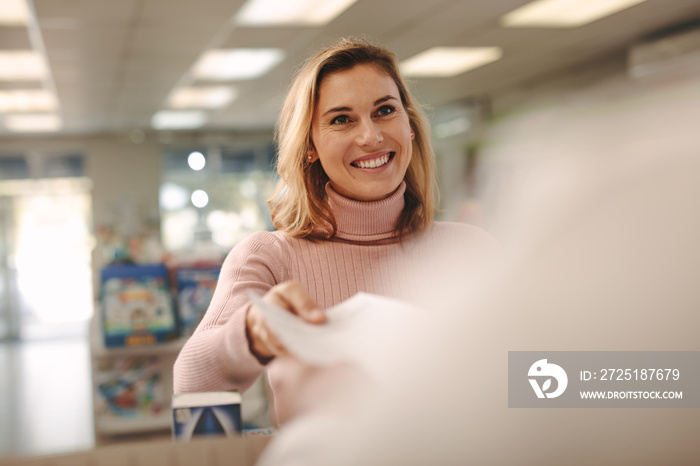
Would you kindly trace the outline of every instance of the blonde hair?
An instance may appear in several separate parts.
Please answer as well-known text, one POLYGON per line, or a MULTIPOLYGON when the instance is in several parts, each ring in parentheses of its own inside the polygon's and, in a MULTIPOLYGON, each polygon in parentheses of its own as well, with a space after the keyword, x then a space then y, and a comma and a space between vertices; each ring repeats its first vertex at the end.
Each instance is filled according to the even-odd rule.
POLYGON ((370 64, 393 79, 398 88, 402 103, 408 115, 410 126, 415 135, 412 158, 404 178, 406 183, 405 206, 396 224, 395 233, 398 237, 424 229, 432 223, 435 210, 436 196, 434 174, 434 155, 430 140, 430 127, 426 117, 409 92, 399 72, 397 59, 393 53, 384 48, 359 39, 342 39, 307 60, 296 74, 283 105, 276 131, 276 140, 278 148, 277 170, 281 179, 267 202, 271 209, 272 221, 276 228, 292 236, 313 239, 329 239, 336 233, 336 223, 327 201, 325 186, 329 180, 320 163, 309 163, 308 156, 312 148, 311 124, 320 86, 324 78, 333 73, 350 69, 361 64, 370 64))

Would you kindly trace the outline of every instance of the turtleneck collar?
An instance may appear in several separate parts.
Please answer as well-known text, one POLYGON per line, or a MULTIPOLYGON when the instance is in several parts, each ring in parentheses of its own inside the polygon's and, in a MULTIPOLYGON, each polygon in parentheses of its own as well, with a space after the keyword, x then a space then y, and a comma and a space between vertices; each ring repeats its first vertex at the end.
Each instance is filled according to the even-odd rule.
POLYGON ((376 201, 358 201, 347 198, 337 193, 331 186, 330 181, 326 186, 326 191, 330 208, 334 214, 337 226, 335 238, 353 241, 368 241, 385 240, 393 237, 397 220, 405 205, 404 196, 406 185, 404 180, 390 197, 376 201))

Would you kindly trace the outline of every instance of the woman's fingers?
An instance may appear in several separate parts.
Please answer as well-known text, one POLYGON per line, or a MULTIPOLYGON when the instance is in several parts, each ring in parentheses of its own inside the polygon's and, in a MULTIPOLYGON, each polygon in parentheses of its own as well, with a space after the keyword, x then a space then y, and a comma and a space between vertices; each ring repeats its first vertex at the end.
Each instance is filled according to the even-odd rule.
POLYGON ((277 285, 270 289, 263 299, 284 308, 297 315, 308 322, 316 324, 324 323, 327 319, 324 311, 320 309, 318 305, 302 284, 296 281, 290 281, 277 285))
MULTIPOLYGON (((262 299, 285 309, 310 323, 319 324, 327 321, 325 312, 320 309, 315 301, 301 283, 294 281, 290 281, 274 286, 264 295, 262 299)), ((250 308, 246 317, 247 332, 251 349, 259 359, 266 359, 287 354, 287 349, 268 326, 258 307, 253 304, 250 308)))
POLYGON ((283 355, 287 353, 285 346, 281 343, 277 337, 267 326, 263 320, 260 329, 260 339, 264 342, 267 347, 269 353, 273 356, 279 356, 283 355))
POLYGON ((256 306, 252 305, 249 309, 246 318, 246 333, 249 341, 249 345, 252 352, 263 364, 264 360, 268 360, 274 357, 286 354, 286 349, 273 332, 268 327, 264 318, 256 306))

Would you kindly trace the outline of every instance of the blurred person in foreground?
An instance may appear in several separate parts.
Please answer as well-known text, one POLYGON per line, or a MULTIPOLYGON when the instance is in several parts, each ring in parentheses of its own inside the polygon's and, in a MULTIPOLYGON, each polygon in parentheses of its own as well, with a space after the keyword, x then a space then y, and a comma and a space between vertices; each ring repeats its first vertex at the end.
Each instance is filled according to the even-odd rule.
MULTIPOLYGON (((387 370, 381 381, 351 404, 335 405, 335 410, 309 412, 283 427, 264 453, 258 465, 382 465, 630 465, 692 465, 700 459, 700 416, 697 408, 543 408, 517 409, 508 407, 508 351, 700 351, 698 332, 700 325, 700 183, 700 163, 695 150, 669 151, 650 143, 649 151, 601 158, 589 157, 574 161, 553 173, 547 166, 537 168, 557 181, 550 190, 532 190, 523 216, 529 220, 518 233, 519 244, 510 248, 502 270, 477 289, 466 293, 455 286, 452 293, 437 302, 444 311, 441 318, 422 321, 378 357, 385 358, 387 370)), ((700 385, 695 373, 696 391, 682 395, 698 402, 700 385)), ((453 267, 452 277, 459 277, 459 267, 453 267)), ((687 141, 686 147, 696 147, 697 141, 687 141)))
POLYGON ((259 309, 250 302, 247 292, 252 291, 310 323, 322 325, 326 320, 325 310, 361 291, 411 301, 423 296, 422 288, 437 292, 444 281, 439 267, 450 260, 476 265, 495 251, 494 240, 480 229, 463 224, 435 222, 434 157, 427 120, 400 77, 396 57, 386 49, 361 40, 343 39, 310 58, 296 74, 282 109, 277 130, 279 184, 269 200, 275 232, 257 232, 235 246, 225 260, 213 299, 199 327, 180 353, 174 368, 174 393, 226 390, 244 391, 266 370, 279 424, 321 403, 323 394, 357 378, 352 371, 308 367, 288 353, 266 323, 259 309))

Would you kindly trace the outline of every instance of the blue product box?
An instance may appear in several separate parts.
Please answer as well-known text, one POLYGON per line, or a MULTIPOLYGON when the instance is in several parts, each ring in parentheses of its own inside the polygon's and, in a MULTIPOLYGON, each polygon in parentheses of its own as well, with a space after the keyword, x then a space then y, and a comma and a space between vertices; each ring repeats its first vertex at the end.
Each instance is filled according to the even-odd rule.
POLYGON ((207 310, 213 296, 214 291, 216 287, 220 272, 220 267, 189 267, 176 270, 177 294, 177 308, 180 324, 181 335, 185 337, 191 336, 207 310))
POLYGON ((168 282, 167 270, 164 264, 152 265, 116 265, 104 267, 101 272, 101 287, 100 304, 105 347, 116 347, 150 345, 175 340, 179 335, 178 324, 168 282))
POLYGON ((241 409, 240 410, 241 398, 240 393, 236 391, 224 391, 220 392, 208 392, 173 395, 172 400, 172 430, 174 441, 188 441, 195 437, 223 436, 227 437, 240 436, 242 432, 241 409))

